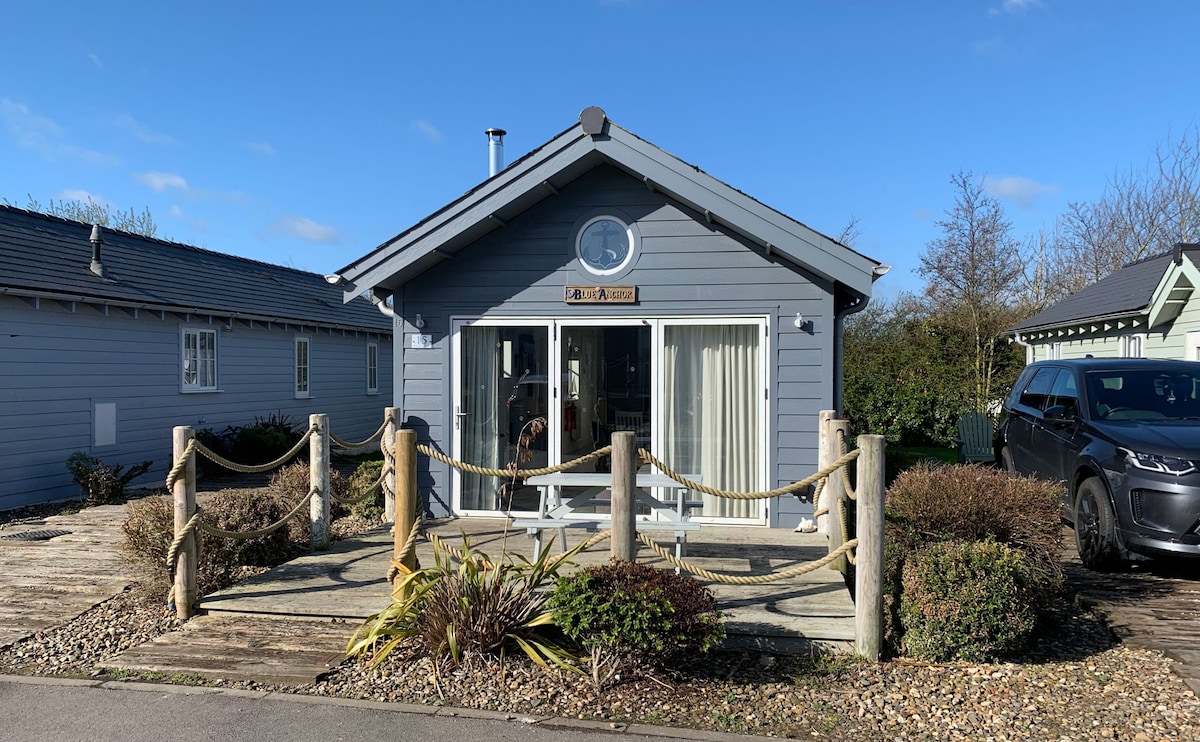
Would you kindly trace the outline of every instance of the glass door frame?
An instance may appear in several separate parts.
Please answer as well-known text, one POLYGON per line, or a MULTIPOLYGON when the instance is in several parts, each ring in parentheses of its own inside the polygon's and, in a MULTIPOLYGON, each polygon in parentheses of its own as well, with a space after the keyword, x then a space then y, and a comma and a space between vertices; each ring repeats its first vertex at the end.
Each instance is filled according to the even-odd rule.
MULTIPOLYGON (((548 341, 548 369, 547 452, 550 465, 562 464, 562 406, 567 391, 563 388, 563 354, 564 330, 573 327, 649 326, 650 330, 651 416, 650 448, 652 452, 663 452, 664 414, 666 410, 664 369, 665 327, 682 325, 703 326, 736 324, 758 326, 760 330, 758 393, 754 395, 758 407, 758 450, 762 452, 758 464, 758 478, 764 490, 774 453, 769 447, 768 415, 769 407, 767 390, 770 376, 770 319, 764 315, 661 316, 657 317, 617 317, 601 315, 569 318, 451 316, 451 399, 447 409, 448 421, 445 427, 449 436, 452 457, 461 461, 463 444, 458 415, 463 401, 461 388, 463 368, 462 329, 469 326, 524 327, 545 328, 548 341)), ((460 470, 451 467, 451 504, 453 513, 466 517, 498 517, 506 512, 498 510, 469 510, 462 507, 462 479, 460 470)), ((769 502, 760 500, 758 516, 745 518, 691 516, 694 522, 731 525, 767 525, 769 521, 769 502)), ((575 517, 591 520, 607 517, 603 514, 582 513, 575 517)), ((534 511, 511 511, 513 515, 534 515, 534 511)))

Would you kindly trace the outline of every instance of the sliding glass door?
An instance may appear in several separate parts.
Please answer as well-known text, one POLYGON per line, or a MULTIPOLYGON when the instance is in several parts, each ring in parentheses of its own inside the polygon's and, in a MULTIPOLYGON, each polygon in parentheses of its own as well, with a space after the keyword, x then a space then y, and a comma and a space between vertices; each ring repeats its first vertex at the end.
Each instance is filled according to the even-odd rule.
MULTIPOLYGON (((552 321, 457 321, 454 348, 454 449, 456 458, 488 468, 504 468, 514 462, 524 469, 569 461, 608 445, 614 431, 632 431, 637 445, 649 449, 677 471, 726 490, 763 490, 766 468, 764 338, 765 319, 722 318, 701 320, 627 319, 552 321)), ((534 511, 540 492, 519 481, 455 471, 454 494, 456 512, 467 514, 534 511)), ((762 502, 705 497, 698 518, 731 522, 765 522, 762 502)), ((578 472, 607 472, 612 464, 605 457, 582 466, 578 472)), ((592 504, 577 511, 592 518, 607 513, 607 506, 592 504)), ((568 498, 585 492, 565 487, 560 494, 568 498)))

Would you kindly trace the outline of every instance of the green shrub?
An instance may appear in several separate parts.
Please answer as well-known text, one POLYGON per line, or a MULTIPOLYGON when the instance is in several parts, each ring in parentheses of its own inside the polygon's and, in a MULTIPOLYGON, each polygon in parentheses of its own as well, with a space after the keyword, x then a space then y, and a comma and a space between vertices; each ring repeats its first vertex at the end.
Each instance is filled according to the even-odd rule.
POLYGON ((921 463, 899 475, 888 490, 886 501, 885 568, 885 643, 890 654, 903 651, 905 627, 901 614, 904 594, 910 587, 904 577, 907 560, 929 545, 947 542, 996 542, 1022 553, 1028 576, 1023 608, 1032 619, 1052 606, 1060 597, 1062 574, 1059 558, 1062 532, 1060 518, 1061 486, 1053 482, 1008 476, 1004 471, 979 465, 935 466, 921 463))
POLYGON ((952 541, 932 544, 909 556, 903 568, 900 614, 907 654, 916 658, 938 662, 958 659, 973 662, 992 660, 1004 656, 1025 645, 1036 627, 1037 613, 1029 607, 1037 601, 1038 587, 1033 564, 1022 551, 991 541, 952 541))
MULTIPOLYGON (((305 536, 301 541, 290 536, 292 523, 267 535, 245 540, 236 540, 213 536, 200 531, 200 552, 198 566, 198 591, 202 595, 227 587, 237 580, 244 566, 268 567, 278 565, 307 551, 307 515, 303 513, 294 520, 305 522, 305 536)), ((130 503, 128 515, 122 526, 122 551, 141 568, 141 581, 154 589, 166 590, 168 586, 166 559, 174 531, 173 503, 168 496, 146 498, 130 503)), ((244 532, 262 528, 275 522, 289 511, 292 505, 274 497, 231 490, 217 493, 206 500, 203 509, 206 522, 225 530, 244 532)))
MULTIPOLYGON (((285 508, 284 513, 290 511, 311 489, 311 476, 309 463, 298 461, 273 471, 266 488, 267 495, 283 504, 285 508)), ((349 511, 335 497, 346 499, 349 493, 349 483, 338 471, 330 469, 330 486, 332 494, 330 505, 330 520, 345 516, 349 511)), ((310 539, 311 525, 308 508, 302 508, 302 516, 289 521, 288 528, 289 539, 298 543, 308 544, 310 539)))
POLYGON ((708 589, 691 578, 643 564, 615 560, 606 564, 588 567, 558 580, 551 602, 557 624, 570 639, 592 654, 593 680, 599 687, 625 669, 632 670, 642 664, 660 667, 683 652, 705 652, 719 644, 725 633, 714 597, 708 589))
POLYGON ((147 460, 133 466, 128 472, 122 473, 123 465, 112 467, 83 451, 76 451, 67 458, 66 467, 71 472, 73 480, 80 487, 82 500, 87 505, 97 505, 108 504, 122 498, 126 487, 130 481, 146 473, 152 465, 152 461, 147 460))
POLYGON ((464 534, 462 551, 455 553, 433 534, 435 565, 411 570, 393 561, 401 573, 394 584, 391 606, 366 620, 351 639, 347 652, 352 655, 370 657, 373 664, 381 662, 398 646, 411 641, 432 657, 436 672, 446 660, 455 667, 485 653, 503 654, 517 648, 539 665, 575 669, 572 655, 558 644, 545 589, 560 567, 582 547, 582 543, 563 556, 552 558, 548 547, 534 563, 524 559, 496 561, 471 549, 469 540, 464 534))
MULTIPOLYGON (((347 488, 349 497, 355 497, 366 491, 379 480, 384 464, 383 460, 370 460, 361 463, 349 479, 347 488)), ((381 487, 374 497, 350 505, 350 514, 368 521, 378 523, 383 521, 385 513, 385 496, 381 487)))

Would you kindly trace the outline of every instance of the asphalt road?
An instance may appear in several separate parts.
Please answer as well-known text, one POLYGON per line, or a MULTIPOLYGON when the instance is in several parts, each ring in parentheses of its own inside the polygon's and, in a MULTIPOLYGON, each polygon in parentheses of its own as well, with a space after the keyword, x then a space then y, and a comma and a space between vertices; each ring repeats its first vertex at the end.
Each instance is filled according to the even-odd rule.
MULTIPOLYGON (((494 742, 613 742, 654 739, 653 728, 645 729, 651 736, 638 733, 637 727, 612 728, 605 723, 550 719, 524 720, 489 712, 440 709, 286 695, 140 683, 109 683, 0 676, 0 738, 7 742, 201 742, 348 741, 431 742, 471 740, 494 742)), ((659 730, 682 739, 743 740, 747 737, 682 730, 659 730)))

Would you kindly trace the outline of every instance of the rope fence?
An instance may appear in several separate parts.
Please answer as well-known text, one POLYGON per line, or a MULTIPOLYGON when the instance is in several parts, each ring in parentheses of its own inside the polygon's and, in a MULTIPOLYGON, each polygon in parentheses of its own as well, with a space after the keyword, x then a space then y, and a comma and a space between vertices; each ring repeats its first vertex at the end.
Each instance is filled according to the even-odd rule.
POLYGON ((166 565, 172 584, 168 599, 181 619, 191 618, 195 610, 198 533, 233 540, 247 540, 266 536, 282 528, 309 507, 311 527, 311 546, 315 550, 328 544, 329 504, 331 500, 350 506, 377 497, 380 492, 394 491, 388 480, 395 476, 394 455, 387 442, 395 440, 394 408, 387 408, 381 426, 366 440, 349 443, 330 430, 327 414, 310 415, 310 425, 300 439, 285 453, 269 463, 253 465, 242 464, 221 456, 196 439, 193 429, 187 426, 177 427, 174 432, 175 448, 174 460, 166 479, 167 488, 175 494, 175 533, 167 552, 166 565), (234 531, 220 528, 206 519, 204 512, 196 503, 195 461, 198 454, 228 470, 249 474, 266 473, 281 467, 297 457, 307 444, 309 448, 310 487, 288 512, 272 524, 260 528, 234 531), (331 488, 330 443, 349 450, 363 448, 378 440, 385 460, 379 478, 362 492, 340 495, 331 488))

